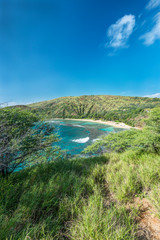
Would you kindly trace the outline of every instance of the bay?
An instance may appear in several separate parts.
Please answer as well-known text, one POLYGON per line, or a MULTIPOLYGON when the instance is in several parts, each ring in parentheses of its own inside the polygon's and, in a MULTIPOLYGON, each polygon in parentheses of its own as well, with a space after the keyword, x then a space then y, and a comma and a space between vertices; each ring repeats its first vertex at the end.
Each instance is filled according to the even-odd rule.
POLYGON ((54 125, 56 134, 59 136, 60 140, 56 145, 58 145, 62 150, 66 150, 67 154, 76 155, 74 154, 79 154, 89 145, 93 143, 97 140, 102 136, 106 136, 111 133, 115 133, 120 131, 124 131, 124 129, 112 127, 112 126, 99 123, 90 122, 88 121, 68 120, 59 120, 55 119, 57 120, 50 120, 49 123, 54 125))

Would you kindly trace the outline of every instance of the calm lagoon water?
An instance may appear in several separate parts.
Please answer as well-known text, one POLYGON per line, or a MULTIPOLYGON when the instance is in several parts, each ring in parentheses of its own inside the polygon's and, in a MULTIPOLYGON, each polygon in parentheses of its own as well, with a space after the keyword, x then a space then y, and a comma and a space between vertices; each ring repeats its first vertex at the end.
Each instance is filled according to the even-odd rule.
POLYGON ((61 140, 57 145, 61 147, 62 150, 66 150, 68 154, 73 154, 71 155, 79 154, 89 145, 91 144, 102 136, 110 134, 112 132, 117 132, 125 130, 123 129, 117 128, 111 127, 113 126, 103 124, 90 122, 86 121, 64 120, 50 120, 52 121, 48 121, 55 126, 55 130, 56 132, 59 136, 61 140))

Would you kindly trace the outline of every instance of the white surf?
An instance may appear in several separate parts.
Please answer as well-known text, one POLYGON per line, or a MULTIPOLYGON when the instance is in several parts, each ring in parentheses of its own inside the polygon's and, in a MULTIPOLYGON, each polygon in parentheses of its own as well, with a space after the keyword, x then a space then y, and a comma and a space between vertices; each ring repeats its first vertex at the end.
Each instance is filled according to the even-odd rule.
POLYGON ((84 126, 78 125, 74 125, 72 126, 84 128, 84 126))
POLYGON ((78 143, 85 143, 89 141, 89 137, 85 137, 87 138, 82 138, 73 140, 71 141, 78 143))

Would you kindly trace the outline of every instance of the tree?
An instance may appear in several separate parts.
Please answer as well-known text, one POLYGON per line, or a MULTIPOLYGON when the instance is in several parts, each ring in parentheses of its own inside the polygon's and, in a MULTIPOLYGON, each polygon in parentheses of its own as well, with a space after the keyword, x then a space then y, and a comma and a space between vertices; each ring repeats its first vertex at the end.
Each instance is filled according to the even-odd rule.
POLYGON ((20 108, 4 108, 0 110, 0 171, 3 176, 8 175, 6 174, 11 173, 19 168, 23 168, 31 162, 27 159, 33 154, 46 150, 50 148, 53 142, 58 141, 58 139, 54 133, 54 128, 50 124, 40 121, 39 117, 28 110, 23 110, 20 108))
POLYGON ((105 151, 108 151, 123 152, 130 149, 134 150, 138 150, 142 152, 144 152, 160 154, 160 107, 156 107, 151 111, 147 120, 145 120, 146 124, 146 127, 142 130, 133 130, 124 131, 117 133, 113 133, 109 135, 102 138, 86 148, 84 151, 86 153, 101 153, 105 151))
POLYGON ((156 107, 152 109, 149 115, 149 117, 146 121, 147 128, 151 130, 153 132, 157 132, 155 133, 160 134, 160 107, 156 107))

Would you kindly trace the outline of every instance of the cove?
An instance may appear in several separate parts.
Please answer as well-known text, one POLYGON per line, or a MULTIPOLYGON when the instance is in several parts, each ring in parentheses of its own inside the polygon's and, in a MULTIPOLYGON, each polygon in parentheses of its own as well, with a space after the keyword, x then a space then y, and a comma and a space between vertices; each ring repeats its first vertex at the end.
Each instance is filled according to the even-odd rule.
POLYGON ((56 145, 58 145, 62 150, 66 150, 67 154, 76 155, 76 154, 80 154, 87 146, 91 144, 102 136, 105 136, 113 132, 115 133, 120 131, 124 131, 125 129, 118 128, 107 125, 100 123, 96 123, 87 121, 69 120, 53 120, 55 119, 48 121, 49 123, 54 125, 55 129, 55 133, 59 136, 60 140, 56 145))

